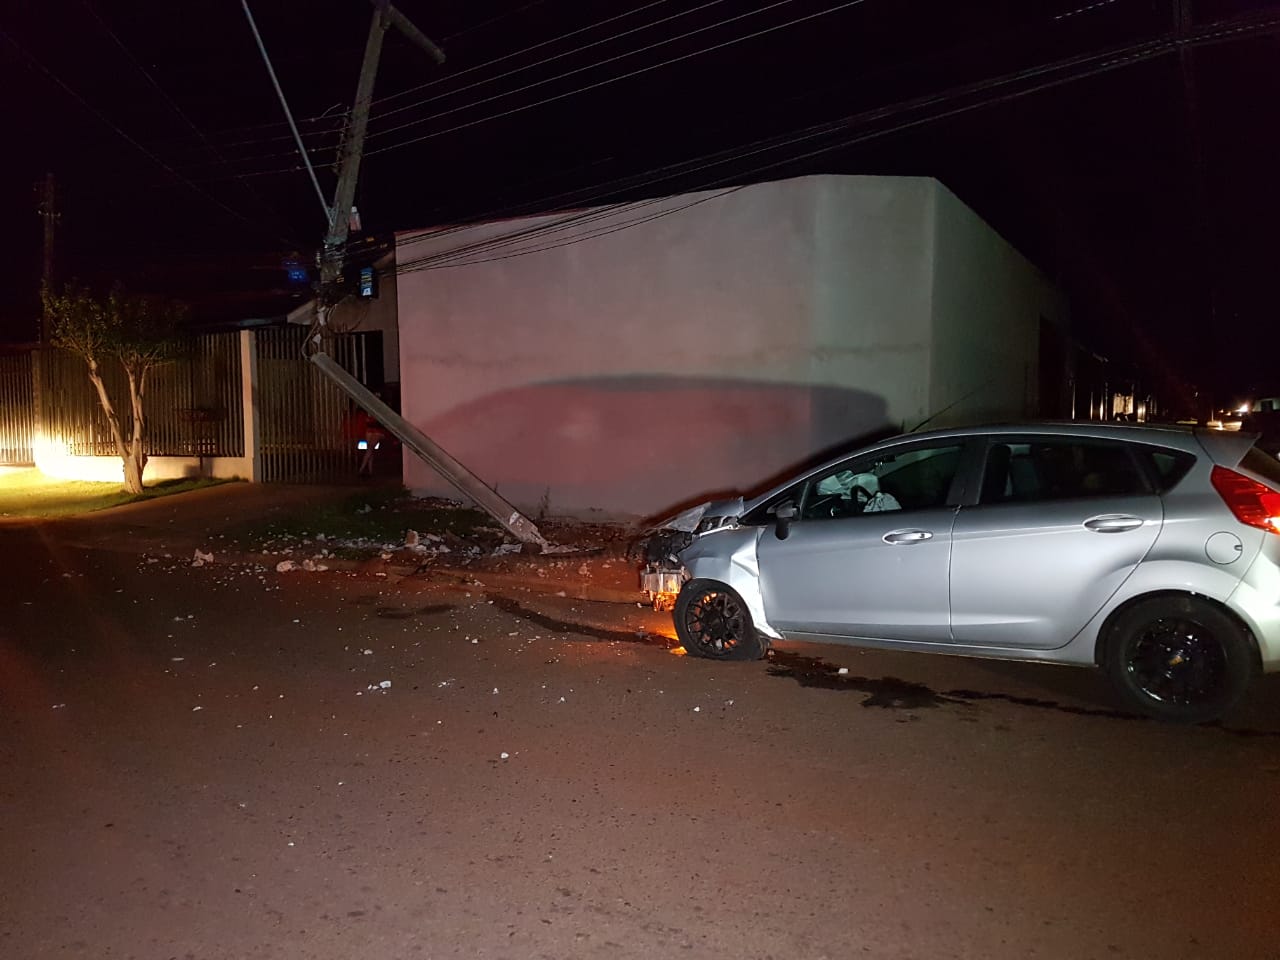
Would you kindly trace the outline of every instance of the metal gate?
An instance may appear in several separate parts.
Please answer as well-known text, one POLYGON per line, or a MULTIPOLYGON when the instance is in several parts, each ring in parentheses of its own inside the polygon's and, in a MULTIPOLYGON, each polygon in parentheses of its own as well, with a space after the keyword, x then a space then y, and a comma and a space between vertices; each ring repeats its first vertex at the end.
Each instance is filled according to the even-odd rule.
MULTIPOLYGON (((256 335, 258 372, 258 403, 263 480, 269 482, 332 482, 353 479, 357 470, 357 450, 348 426, 356 409, 351 399, 304 357, 303 348, 309 329, 299 324, 258 331, 256 335)), ((379 368, 381 357, 380 335, 370 331, 327 336, 325 349, 351 374, 370 387, 382 386, 371 382, 371 374, 379 368)))
POLYGON ((31 352, 8 356, 0 356, 0 464, 31 464, 34 460, 33 444, 34 436, 33 361, 31 352))

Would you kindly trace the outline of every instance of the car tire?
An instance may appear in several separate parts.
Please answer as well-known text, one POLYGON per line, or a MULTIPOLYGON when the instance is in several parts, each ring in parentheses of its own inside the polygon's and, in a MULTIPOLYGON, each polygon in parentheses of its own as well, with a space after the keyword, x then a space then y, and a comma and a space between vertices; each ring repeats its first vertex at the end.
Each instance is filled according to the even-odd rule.
POLYGON ((1193 724, 1212 722, 1222 717, 1243 695, 1257 671, 1252 647, 1244 627, 1219 608, 1195 597, 1155 597, 1137 603, 1121 613, 1111 627, 1103 662, 1109 677, 1127 703, 1144 714, 1164 721, 1193 724))
POLYGON ((685 584, 676 601, 673 618, 678 638, 688 655, 720 660, 757 660, 764 656, 768 645, 754 627, 750 613, 740 595, 726 585, 712 580, 694 579, 685 584))

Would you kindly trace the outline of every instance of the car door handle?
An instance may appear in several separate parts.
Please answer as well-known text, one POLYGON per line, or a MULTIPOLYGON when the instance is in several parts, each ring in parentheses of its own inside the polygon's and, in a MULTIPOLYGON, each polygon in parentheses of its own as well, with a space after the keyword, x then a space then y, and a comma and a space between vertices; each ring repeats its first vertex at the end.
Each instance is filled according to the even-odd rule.
POLYGON ((1129 531, 1143 526, 1145 521, 1141 518, 1128 515, 1103 515, 1086 520, 1083 525, 1090 530, 1101 533, 1113 533, 1129 531))
POLYGON ((916 529, 889 532, 882 537, 883 541, 890 544, 906 544, 922 542, 931 539, 933 535, 931 531, 916 529))

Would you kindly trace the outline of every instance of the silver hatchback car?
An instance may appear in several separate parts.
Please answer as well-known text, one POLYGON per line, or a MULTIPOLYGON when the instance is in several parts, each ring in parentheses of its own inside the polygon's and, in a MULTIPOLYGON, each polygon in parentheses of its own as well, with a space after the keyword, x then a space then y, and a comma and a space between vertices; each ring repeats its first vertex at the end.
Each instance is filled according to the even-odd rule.
POLYGON ((1025 424, 897 436, 804 473, 761 496, 706 505, 677 517, 652 570, 683 583, 674 607, 675 630, 688 653, 711 658, 751 659, 763 656, 772 638, 1102 667, 1131 706, 1162 719, 1200 723, 1218 718, 1239 698, 1257 672, 1280 670, 1280 462, 1253 445, 1252 436, 1215 431, 1094 424, 1025 424))

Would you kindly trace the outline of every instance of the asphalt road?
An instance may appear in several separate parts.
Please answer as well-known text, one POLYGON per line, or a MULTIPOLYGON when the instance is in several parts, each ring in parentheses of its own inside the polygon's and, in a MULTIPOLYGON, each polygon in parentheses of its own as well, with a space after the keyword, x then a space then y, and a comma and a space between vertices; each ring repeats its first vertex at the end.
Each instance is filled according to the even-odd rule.
POLYGON ((345 573, 279 575, 219 564, 203 567, 63 542, 49 527, 0 527, 0 958, 118 958, 736 958, 1280 958, 1280 685, 1269 679, 1222 728, 1172 728, 1118 714, 1101 679, 1085 671, 786 645, 764 663, 714 664, 668 653, 663 618, 634 607, 410 580, 393 587, 345 573))

